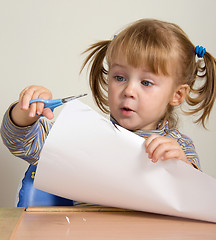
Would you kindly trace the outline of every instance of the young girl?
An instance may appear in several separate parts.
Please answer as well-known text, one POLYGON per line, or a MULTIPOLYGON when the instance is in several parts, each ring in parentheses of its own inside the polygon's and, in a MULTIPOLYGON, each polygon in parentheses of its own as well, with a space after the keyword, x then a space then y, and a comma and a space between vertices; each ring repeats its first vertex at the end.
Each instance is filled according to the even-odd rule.
MULTIPOLYGON (((88 50, 89 54, 82 68, 90 64, 89 82, 95 100, 99 108, 104 112, 110 114, 112 122, 121 126, 145 138, 145 147, 150 159, 155 163, 159 160, 178 159, 200 170, 199 160, 192 141, 186 136, 180 133, 176 128, 177 121, 173 110, 185 100, 192 108, 190 114, 200 113, 197 123, 201 122, 204 127, 214 103, 216 95, 216 86, 215 59, 201 47, 193 45, 181 28, 174 24, 151 19, 142 19, 130 25, 111 40, 103 41, 93 44, 88 50)), ((42 114, 49 119, 54 118, 51 109, 44 109, 42 103, 33 103, 29 108, 29 100, 37 98, 51 99, 53 94, 47 89, 40 86, 31 86, 26 88, 21 92, 18 103, 13 104, 5 115, 2 126, 1 133, 5 144, 13 154, 24 159, 35 166, 39 158, 42 147, 52 125, 43 118, 39 118, 36 114, 42 114)))

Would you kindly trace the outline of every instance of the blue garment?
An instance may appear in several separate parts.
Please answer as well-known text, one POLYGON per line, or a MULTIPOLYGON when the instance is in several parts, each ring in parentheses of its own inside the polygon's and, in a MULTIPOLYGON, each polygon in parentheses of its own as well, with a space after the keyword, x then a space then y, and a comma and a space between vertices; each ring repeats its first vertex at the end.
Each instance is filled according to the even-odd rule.
POLYGON ((35 165, 29 165, 24 178, 22 181, 22 186, 19 192, 19 200, 17 206, 18 207, 25 207, 25 209, 30 206, 73 206, 75 201, 67 199, 48 193, 37 189, 33 187, 34 178, 37 166, 35 165))

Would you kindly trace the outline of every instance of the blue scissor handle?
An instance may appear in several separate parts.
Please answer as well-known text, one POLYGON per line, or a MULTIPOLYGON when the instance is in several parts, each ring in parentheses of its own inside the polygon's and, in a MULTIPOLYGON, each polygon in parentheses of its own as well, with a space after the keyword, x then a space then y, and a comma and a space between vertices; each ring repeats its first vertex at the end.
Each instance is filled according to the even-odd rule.
MULTIPOLYGON (((55 108, 62 105, 63 104, 62 99, 56 99, 50 100, 39 98, 35 99, 34 99, 29 102, 29 104, 33 103, 40 102, 44 103, 44 108, 50 108, 52 112, 53 110, 54 112, 54 108, 55 108)), ((40 116, 44 116, 42 115, 37 115, 40 116)))

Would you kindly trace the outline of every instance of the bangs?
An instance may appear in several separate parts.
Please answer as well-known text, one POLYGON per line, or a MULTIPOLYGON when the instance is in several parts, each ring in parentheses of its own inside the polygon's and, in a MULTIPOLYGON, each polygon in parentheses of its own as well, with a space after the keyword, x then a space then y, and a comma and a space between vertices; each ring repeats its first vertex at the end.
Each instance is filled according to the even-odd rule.
POLYGON ((129 65, 134 67, 138 67, 147 66, 152 73, 156 74, 162 73, 164 75, 170 75, 170 72, 168 70, 173 58, 174 48, 171 44, 171 38, 174 38, 167 33, 167 29, 160 28, 153 26, 143 26, 143 23, 140 27, 138 23, 137 24, 126 29, 114 38, 107 50, 107 62, 109 66, 111 66, 113 57, 118 56, 118 54, 123 55, 126 59, 129 65))

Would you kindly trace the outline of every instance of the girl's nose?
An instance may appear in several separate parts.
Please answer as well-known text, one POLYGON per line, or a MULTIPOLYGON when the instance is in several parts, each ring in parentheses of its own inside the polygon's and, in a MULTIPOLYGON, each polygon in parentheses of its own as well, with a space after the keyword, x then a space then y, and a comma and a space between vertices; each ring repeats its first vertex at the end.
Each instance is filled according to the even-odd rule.
POLYGON ((129 83, 125 86, 124 91, 124 96, 126 97, 130 97, 134 98, 136 94, 136 88, 134 84, 135 83, 129 83))

